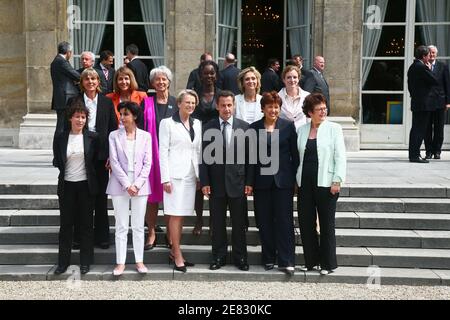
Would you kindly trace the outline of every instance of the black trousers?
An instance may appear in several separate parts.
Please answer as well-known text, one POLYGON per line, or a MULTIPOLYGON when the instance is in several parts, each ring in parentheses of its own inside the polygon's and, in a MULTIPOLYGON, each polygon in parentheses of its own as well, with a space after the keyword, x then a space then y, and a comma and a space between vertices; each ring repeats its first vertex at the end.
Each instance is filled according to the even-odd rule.
POLYGON ((422 143, 425 138, 427 130, 431 115, 432 111, 413 111, 412 114, 412 125, 409 138, 409 159, 417 159, 420 155, 420 148, 422 143))
POLYGON ((54 111, 56 111, 57 119, 55 132, 55 136, 63 132, 65 128, 65 122, 67 121, 66 116, 66 109, 58 109, 54 111))
POLYGON ((93 197, 89 193, 89 189, 87 181, 77 182, 69 182, 65 181, 63 194, 59 196, 60 216, 59 249, 58 264, 62 266, 70 265, 72 241, 74 224, 76 218, 79 224, 80 244, 80 265, 90 265, 93 261, 93 210, 93 197))
MULTIPOLYGON (((107 198, 106 189, 108 184, 109 178, 109 173, 107 169, 105 169, 106 160, 100 160, 95 163, 95 168, 97 176, 98 186, 98 192, 94 200, 94 209, 95 213, 94 218, 94 242, 97 244, 105 243, 109 243, 109 225, 107 203, 107 198)), ((75 220, 74 242, 80 243, 79 221, 75 220)))
POLYGON ((231 239, 232 249, 232 258, 234 263, 237 264, 243 260, 247 262, 246 226, 246 219, 247 215, 245 211, 246 205, 245 206, 246 197, 232 198, 227 196, 223 197, 215 197, 211 196, 209 201, 212 232, 212 252, 213 260, 219 259, 225 261, 227 253, 227 244, 226 217, 227 208, 229 208, 231 217, 232 231, 231 239))
POLYGON ((305 263, 308 269, 320 264, 321 268, 327 270, 331 270, 337 268, 336 246, 335 225, 335 218, 336 206, 339 194, 331 195, 330 188, 318 187, 316 183, 311 179, 302 179, 302 184, 299 190, 298 203, 298 212, 300 231, 303 247, 305 263), (319 216, 320 230, 320 243, 317 235, 316 226, 316 212, 319 216))
POLYGON ((426 152, 429 154, 441 154, 442 145, 444 140, 444 130, 446 109, 444 107, 443 109, 439 109, 435 111, 431 112, 430 119, 428 123, 427 132, 426 131, 425 142, 426 152))
POLYGON ((274 264, 277 262, 279 267, 295 266, 295 240, 294 229, 293 206, 293 188, 285 189, 277 188, 274 183, 271 189, 254 189, 254 200, 256 219, 262 246, 262 264, 274 264))

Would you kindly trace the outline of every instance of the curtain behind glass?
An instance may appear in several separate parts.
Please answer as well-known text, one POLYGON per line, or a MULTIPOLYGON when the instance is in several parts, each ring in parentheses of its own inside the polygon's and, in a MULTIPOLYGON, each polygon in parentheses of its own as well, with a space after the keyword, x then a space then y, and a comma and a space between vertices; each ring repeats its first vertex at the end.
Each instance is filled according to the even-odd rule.
MULTIPOLYGON (((366 26, 363 27, 363 57, 374 57, 376 53, 381 36, 382 32, 382 28, 380 24, 379 26, 369 28, 366 26)), ((387 6, 388 4, 388 0, 365 0, 365 10, 371 6, 374 5, 380 7, 380 23, 384 22, 387 6)), ((374 60, 363 60, 362 71, 362 86, 364 87, 366 81, 370 72, 374 60)), ((365 18, 364 22, 367 22, 367 12, 365 11, 365 18)))
MULTIPOLYGON (((145 25, 145 31, 148 44, 150 51, 152 56, 164 56, 164 25, 145 25)), ((144 22, 164 22, 163 18, 164 14, 163 9, 163 4, 162 0, 140 0, 141 9, 144 22)), ((153 60, 155 67, 160 66, 164 64, 164 58, 158 58, 153 60)))
POLYGON ((288 0, 287 5, 287 14, 288 16, 287 27, 293 27, 306 25, 306 27, 301 27, 290 29, 288 31, 288 37, 291 51, 291 55, 298 54, 302 55, 306 63, 305 64, 309 66, 311 63, 311 57, 309 35, 309 27, 310 23, 309 19, 310 7, 310 0, 288 0))
MULTIPOLYGON (((105 24, 89 24, 81 23, 81 29, 74 32, 74 53, 79 54, 84 51, 90 51, 97 55, 99 52, 105 30, 105 24)), ((81 21, 106 21, 108 14, 111 2, 110 0, 74 0, 74 5, 80 6, 81 12, 81 21)))
MULTIPOLYGON (((418 17, 421 22, 450 22, 450 1, 442 0, 418 0, 417 5, 418 17)), ((428 45, 434 45, 438 47, 439 55, 444 56, 450 56, 450 37, 447 33, 449 27, 441 26, 421 26, 425 43, 428 45)))
MULTIPOLYGON (((237 12, 238 0, 219 0, 219 18, 218 22, 219 24, 237 28, 237 12)), ((226 54, 232 50, 236 35, 236 29, 229 28, 227 27, 219 26, 219 51, 218 53, 220 58, 224 58, 226 54)), ((223 65, 223 61, 219 59, 219 67, 221 68, 223 65)))

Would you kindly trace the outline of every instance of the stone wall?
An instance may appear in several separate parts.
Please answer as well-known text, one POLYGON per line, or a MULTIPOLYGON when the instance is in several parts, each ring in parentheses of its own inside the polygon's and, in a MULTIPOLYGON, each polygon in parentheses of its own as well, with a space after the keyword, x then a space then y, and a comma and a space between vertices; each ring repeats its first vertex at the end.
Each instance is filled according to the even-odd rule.
POLYGON ((190 71, 198 67, 200 55, 206 51, 214 53, 214 1, 208 0, 168 0, 168 30, 167 38, 168 54, 169 58, 168 63, 174 73, 175 77, 171 92, 174 95, 181 90, 185 88, 190 71), (170 22, 173 22, 172 26, 170 22))
POLYGON ((25 63, 26 59, 23 7, 24 5, 23 1, 13 0, 0 0, 0 100, 0 145, 9 146, 14 143, 12 137, 18 133, 18 128, 23 116, 27 113, 26 103, 27 99, 27 92, 25 63))
POLYGON ((325 75, 330 86, 332 116, 350 116, 355 119, 359 119, 359 94, 361 47, 361 27, 362 23, 361 18, 362 2, 359 0, 316 0, 314 10, 314 26, 313 37, 314 41, 313 45, 314 51, 313 55, 324 55, 326 62, 325 75))

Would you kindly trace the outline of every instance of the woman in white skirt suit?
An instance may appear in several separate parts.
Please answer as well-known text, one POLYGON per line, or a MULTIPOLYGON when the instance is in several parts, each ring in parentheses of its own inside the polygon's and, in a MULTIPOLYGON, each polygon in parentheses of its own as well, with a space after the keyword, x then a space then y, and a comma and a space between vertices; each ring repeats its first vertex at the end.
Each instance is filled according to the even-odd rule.
POLYGON ((171 118, 163 119, 160 124, 160 129, 159 133, 160 141, 160 161, 161 181, 163 185, 164 192, 163 196, 164 210, 164 214, 169 216, 169 222, 168 227, 172 245, 172 250, 168 258, 174 261, 174 269, 182 272, 186 272, 186 266, 194 265, 185 261, 181 252, 180 246, 184 216, 194 215, 194 211, 195 197, 199 175, 198 170, 201 148, 202 134, 200 121, 191 117, 192 114, 199 101, 197 94, 192 90, 182 90, 177 98, 177 103, 179 108, 179 112, 175 113, 171 118))

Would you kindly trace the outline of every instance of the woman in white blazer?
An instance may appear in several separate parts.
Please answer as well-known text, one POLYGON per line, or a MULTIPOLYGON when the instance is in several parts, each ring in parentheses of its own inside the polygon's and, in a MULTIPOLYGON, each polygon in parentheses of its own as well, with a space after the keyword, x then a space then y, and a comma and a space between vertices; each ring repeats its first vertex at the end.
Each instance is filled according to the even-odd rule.
POLYGON ((182 90, 177 98, 179 112, 175 113, 171 118, 163 119, 160 124, 160 129, 159 133, 160 141, 159 149, 160 155, 161 182, 164 190, 163 198, 164 208, 164 214, 169 216, 168 225, 170 238, 172 245, 172 249, 169 255, 169 262, 173 261, 175 270, 183 272, 187 271, 186 266, 193 266, 193 264, 186 261, 183 257, 180 246, 184 216, 194 215, 194 210, 195 198, 199 176, 199 163, 201 148, 202 135, 201 122, 191 116, 200 100, 194 90, 182 90))
POLYGON ((148 132, 138 129, 136 123, 141 114, 140 106, 133 102, 121 102, 118 107, 123 128, 112 132, 109 136, 109 156, 111 167, 111 174, 106 192, 112 197, 116 222, 115 226, 116 260, 117 264, 113 272, 114 276, 119 276, 124 272, 127 252, 127 242, 129 222, 129 208, 131 199, 131 221, 133 245, 137 272, 142 273, 147 273, 147 269, 143 263, 144 243, 145 239, 144 232, 144 222, 148 195, 151 193, 149 182, 149 177, 152 160, 151 136, 148 132))
POLYGON ((236 109, 235 114, 236 118, 243 120, 250 124, 261 119, 264 115, 261 111, 261 107, 260 102, 262 97, 259 93, 261 86, 261 74, 252 66, 245 69, 240 72, 237 78, 239 88, 242 94, 235 96, 235 105, 236 109))
POLYGON ((311 118, 311 122, 297 129, 298 138, 297 142, 300 158, 300 164, 297 171, 297 182, 299 186, 298 205, 299 222, 306 267, 301 270, 313 270, 319 263, 321 268, 320 274, 325 275, 337 268, 335 228, 335 213, 341 185, 345 179, 346 171, 346 160, 344 139, 342 129, 340 125, 326 120, 327 116, 326 98, 321 93, 316 93, 306 96, 303 111, 307 117, 311 118), (316 211, 319 215, 320 227, 320 245, 316 230, 316 211))

